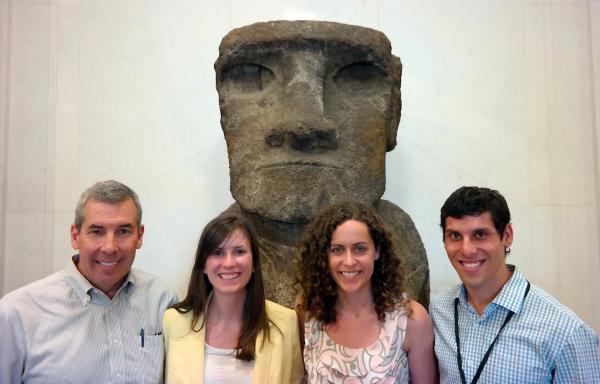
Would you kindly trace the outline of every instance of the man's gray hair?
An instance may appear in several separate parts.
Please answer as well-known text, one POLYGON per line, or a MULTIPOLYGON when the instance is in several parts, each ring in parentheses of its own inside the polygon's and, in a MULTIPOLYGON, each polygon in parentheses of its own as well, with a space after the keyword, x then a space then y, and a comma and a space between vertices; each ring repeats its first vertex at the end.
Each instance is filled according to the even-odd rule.
POLYGON ((84 221, 84 209, 87 202, 91 200, 92 201, 113 204, 121 203, 131 198, 137 210, 136 222, 138 227, 141 225, 142 213, 142 208, 137 194, 129 187, 119 182, 112 180, 108 180, 96 183, 83 192, 77 204, 75 212, 75 219, 74 224, 78 230, 80 230, 84 221))

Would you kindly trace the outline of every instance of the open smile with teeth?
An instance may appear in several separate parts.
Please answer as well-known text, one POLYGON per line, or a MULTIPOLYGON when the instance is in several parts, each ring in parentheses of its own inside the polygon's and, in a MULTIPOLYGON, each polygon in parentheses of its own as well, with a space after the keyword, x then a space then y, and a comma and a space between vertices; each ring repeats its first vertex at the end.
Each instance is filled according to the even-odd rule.
POLYGON ((222 279, 227 280, 231 280, 236 278, 240 276, 242 274, 240 273, 222 273, 217 275, 222 279))
POLYGON ((350 278, 357 276, 362 272, 359 271, 341 271, 339 272, 342 276, 350 278))
POLYGON ((104 267, 111 267, 117 264, 119 262, 117 261, 97 261, 97 263, 104 267))
POLYGON ((479 260, 475 261, 461 261, 460 263, 467 269, 473 269, 477 268, 483 264, 485 260, 479 260))

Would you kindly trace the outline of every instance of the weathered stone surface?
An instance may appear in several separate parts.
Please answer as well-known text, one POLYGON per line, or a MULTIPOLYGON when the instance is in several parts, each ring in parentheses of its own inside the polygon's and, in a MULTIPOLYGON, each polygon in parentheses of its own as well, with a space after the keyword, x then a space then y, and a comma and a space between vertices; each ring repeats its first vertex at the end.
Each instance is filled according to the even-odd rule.
POLYGON ((263 270, 268 297, 283 304, 291 304, 293 300, 291 282, 292 260, 295 248, 305 224, 323 208, 333 203, 352 200, 375 206, 395 233, 400 256, 409 264, 410 293, 427 305, 429 293, 427 261, 423 245, 410 217, 398 207, 380 199, 385 189, 385 156, 395 145, 401 107, 400 84, 402 66, 399 59, 392 55, 389 41, 381 32, 362 27, 322 21, 272 21, 235 29, 223 38, 215 66, 222 127, 227 143, 232 194, 237 203, 228 209, 248 218, 257 226, 263 259, 263 270))

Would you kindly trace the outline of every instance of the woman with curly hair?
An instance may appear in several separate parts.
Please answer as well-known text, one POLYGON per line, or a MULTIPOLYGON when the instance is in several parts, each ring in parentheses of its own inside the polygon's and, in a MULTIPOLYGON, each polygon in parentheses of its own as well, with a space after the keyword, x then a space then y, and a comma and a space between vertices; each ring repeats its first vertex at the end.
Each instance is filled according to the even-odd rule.
POLYGON ((396 256, 389 232, 372 209, 356 204, 348 203, 333 206, 323 212, 308 225, 299 244, 296 262, 295 284, 300 290, 298 310, 304 318, 304 360, 309 383, 409 383, 433 383, 437 381, 437 370, 433 347, 433 330, 431 320, 422 305, 405 297, 404 290, 404 272, 400 259, 396 256))
POLYGON ((297 317, 295 312, 265 299, 257 239, 253 229, 245 220, 232 215, 221 215, 207 224, 200 237, 186 298, 166 311, 163 318, 163 336, 165 340, 165 383, 300 383, 303 377, 303 369, 297 317))

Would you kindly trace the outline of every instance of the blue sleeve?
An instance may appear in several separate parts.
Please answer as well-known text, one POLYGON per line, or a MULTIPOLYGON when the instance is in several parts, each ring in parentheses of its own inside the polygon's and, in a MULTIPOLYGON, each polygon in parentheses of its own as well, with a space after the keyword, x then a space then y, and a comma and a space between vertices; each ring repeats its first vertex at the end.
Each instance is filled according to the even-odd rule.
POLYGON ((591 328, 583 322, 574 331, 566 341, 565 345, 561 350, 557 358, 554 375, 554 383, 567 383, 571 384, 582 383, 600 383, 600 352, 598 348, 599 341, 597 336, 591 328))
POLYGON ((26 353, 25 350, 25 338, 21 320, 16 311, 6 300, 0 300, 0 383, 8 383, 18 384, 22 383, 22 375, 24 370, 26 353))

